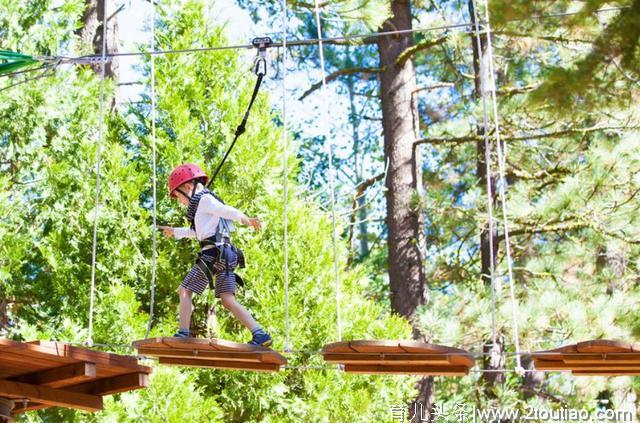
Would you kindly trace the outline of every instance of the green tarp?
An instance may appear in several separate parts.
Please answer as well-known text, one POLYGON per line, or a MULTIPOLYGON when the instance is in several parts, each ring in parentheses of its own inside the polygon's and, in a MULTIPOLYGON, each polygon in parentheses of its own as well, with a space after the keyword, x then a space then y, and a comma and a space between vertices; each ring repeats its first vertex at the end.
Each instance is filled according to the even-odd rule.
POLYGON ((8 74, 27 67, 33 65, 39 61, 30 56, 22 54, 4 50, 0 50, 0 76, 8 74))

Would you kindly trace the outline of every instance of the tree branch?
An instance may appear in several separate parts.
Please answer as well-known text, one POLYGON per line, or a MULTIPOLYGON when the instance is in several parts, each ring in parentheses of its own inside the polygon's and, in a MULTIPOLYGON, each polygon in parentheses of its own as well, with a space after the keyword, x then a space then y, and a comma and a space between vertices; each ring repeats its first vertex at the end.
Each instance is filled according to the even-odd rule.
POLYGON ((381 173, 358 184, 356 188, 356 191, 353 197, 352 207, 349 225, 349 231, 348 242, 350 246, 353 238, 353 236, 356 218, 356 212, 358 209, 358 199, 362 197, 367 189, 376 183, 384 178, 386 174, 386 169, 385 172, 381 173))
POLYGON ((503 35, 511 37, 522 38, 531 38, 555 43, 557 42, 574 43, 578 43, 591 44, 594 42, 591 40, 577 39, 572 39, 559 36, 534 35, 527 33, 520 33, 513 31, 502 30, 500 31, 492 31, 493 34, 498 35, 503 35))
MULTIPOLYGON (((639 129, 640 126, 609 126, 605 127, 595 126, 594 127, 569 129, 553 132, 531 135, 520 136, 500 137, 504 141, 525 141, 537 139, 554 138, 571 135, 597 132, 611 130, 630 130, 639 129)), ((484 139, 480 136, 476 135, 468 135, 460 137, 435 137, 419 139, 414 142, 414 145, 425 144, 460 144, 468 142, 475 142, 484 139)))
MULTIPOLYGON (((332 73, 326 77, 326 83, 330 82, 342 76, 358 73, 371 74, 376 74, 381 72, 383 70, 380 68, 369 68, 360 67, 354 68, 340 69, 332 73)), ((299 99, 301 101, 313 92, 322 86, 322 81, 319 81, 311 86, 299 99)))
POLYGON ((445 88, 454 87, 456 83, 450 82, 441 82, 436 84, 418 88, 411 93, 414 94, 424 91, 428 91, 441 88, 445 88))
POLYGON ((435 40, 424 40, 404 50, 398 57, 396 61, 396 65, 402 66, 416 53, 420 51, 425 50, 430 48, 441 44, 447 40, 448 36, 446 35, 442 37, 435 40))
MULTIPOLYGON (((632 239, 628 238, 624 233, 613 232, 608 230, 596 223, 594 219, 588 216, 573 216, 573 217, 547 224, 543 226, 538 226, 535 222, 528 226, 523 227, 509 232, 510 236, 526 235, 535 234, 540 234, 552 232, 562 232, 573 231, 583 229, 590 229, 604 235, 621 240, 627 243, 636 245, 640 244, 640 240, 632 239)), ((504 239, 503 235, 500 239, 504 239)))
POLYGON ((537 84, 532 84, 522 87, 507 87, 501 88, 496 91, 499 96, 504 96, 508 97, 517 94, 527 93, 532 91, 540 87, 543 83, 535 83, 537 84))

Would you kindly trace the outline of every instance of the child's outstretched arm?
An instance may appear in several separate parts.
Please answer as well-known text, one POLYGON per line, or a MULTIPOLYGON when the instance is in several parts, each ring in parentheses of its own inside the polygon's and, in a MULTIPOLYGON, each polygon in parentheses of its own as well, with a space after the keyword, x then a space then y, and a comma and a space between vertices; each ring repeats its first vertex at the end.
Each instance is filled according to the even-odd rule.
POLYGON ((256 230, 261 230, 262 224, 259 218, 250 218, 236 208, 224 204, 212 196, 204 196, 201 201, 204 211, 212 215, 235 221, 245 225, 250 226, 256 230))
POLYGON ((166 238, 175 237, 176 239, 189 238, 195 238, 196 234, 194 230, 184 227, 175 227, 177 228, 166 226, 158 226, 162 231, 166 238))

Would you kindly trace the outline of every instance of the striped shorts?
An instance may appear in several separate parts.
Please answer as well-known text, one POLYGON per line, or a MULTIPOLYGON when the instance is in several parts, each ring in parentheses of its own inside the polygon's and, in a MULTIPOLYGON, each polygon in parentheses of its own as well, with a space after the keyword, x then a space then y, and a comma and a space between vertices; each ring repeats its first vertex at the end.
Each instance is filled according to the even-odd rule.
POLYGON ((236 290, 236 276, 234 271, 237 266, 238 257, 229 247, 225 250, 226 260, 216 262, 215 249, 210 249, 201 251, 198 257, 198 261, 203 261, 207 268, 206 274, 200 265, 196 262, 182 282, 180 286, 193 292, 201 295, 209 284, 209 278, 207 274, 215 275, 215 297, 219 298, 220 294, 228 292, 235 294, 236 290))

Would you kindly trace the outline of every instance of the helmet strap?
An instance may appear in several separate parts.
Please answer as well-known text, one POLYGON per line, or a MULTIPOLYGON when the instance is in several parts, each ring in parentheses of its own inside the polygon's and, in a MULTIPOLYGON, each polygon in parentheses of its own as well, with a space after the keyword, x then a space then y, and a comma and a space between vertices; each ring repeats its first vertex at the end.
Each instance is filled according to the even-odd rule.
POLYGON ((188 200, 190 201, 193 194, 190 196, 179 188, 176 188, 176 191, 183 195, 188 200))
POLYGON ((195 194, 196 189, 198 184, 199 183, 197 179, 193 181, 192 191, 191 192, 191 197, 189 198, 192 198, 195 194))

